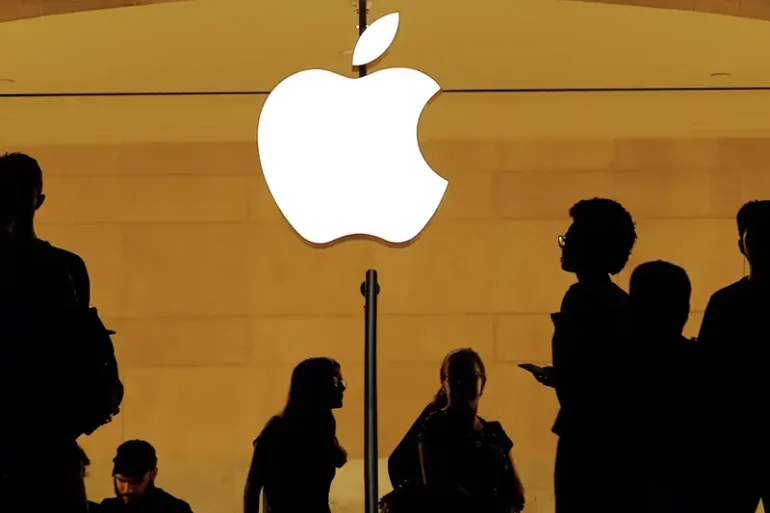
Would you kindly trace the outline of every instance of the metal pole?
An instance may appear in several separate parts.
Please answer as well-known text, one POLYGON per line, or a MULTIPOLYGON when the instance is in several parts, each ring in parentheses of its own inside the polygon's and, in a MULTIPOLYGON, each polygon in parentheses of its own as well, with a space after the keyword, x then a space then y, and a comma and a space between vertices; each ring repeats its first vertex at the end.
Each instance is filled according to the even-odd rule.
MULTIPOLYGON (((359 38, 366 29, 367 25, 367 0, 358 0, 358 16, 359 38)), ((359 77, 361 78, 366 76, 367 72, 366 65, 359 66, 359 77)))
POLYGON ((379 289, 376 270, 367 270, 365 282, 361 286, 361 291, 365 298, 365 477, 365 495, 366 513, 378 513, 378 441, 377 418, 377 304, 379 289))
MULTIPOLYGON (((365 451, 364 456, 365 462, 365 513, 378 513, 378 444, 377 411, 377 299, 379 292, 379 287, 376 270, 367 270, 365 282, 361 286, 361 291, 365 298, 365 451)), ((358 0, 358 16, 359 38, 367 28, 367 0, 358 0)), ((366 65, 361 65, 359 69, 359 77, 363 79, 367 74, 366 65)))

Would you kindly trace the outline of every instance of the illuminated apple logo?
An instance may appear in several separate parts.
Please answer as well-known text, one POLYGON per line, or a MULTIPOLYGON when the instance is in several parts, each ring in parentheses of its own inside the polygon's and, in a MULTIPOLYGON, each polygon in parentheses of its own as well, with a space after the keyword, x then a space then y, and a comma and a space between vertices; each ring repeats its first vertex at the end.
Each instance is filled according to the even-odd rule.
MULTIPOLYGON (((283 215, 298 234, 310 243, 325 244, 350 235, 369 235, 395 244, 408 242, 418 235, 434 215, 444 196, 448 182, 429 167, 420 151, 417 130, 424 107, 441 88, 432 78, 416 70, 392 67, 361 78, 352 79, 324 70, 315 69, 298 72, 279 83, 265 101, 258 123, 258 149, 263 173, 270 192, 283 215)), ((399 23, 398 12, 379 19, 370 25, 359 39, 353 52, 353 66, 366 65, 383 55, 395 38, 399 23)))

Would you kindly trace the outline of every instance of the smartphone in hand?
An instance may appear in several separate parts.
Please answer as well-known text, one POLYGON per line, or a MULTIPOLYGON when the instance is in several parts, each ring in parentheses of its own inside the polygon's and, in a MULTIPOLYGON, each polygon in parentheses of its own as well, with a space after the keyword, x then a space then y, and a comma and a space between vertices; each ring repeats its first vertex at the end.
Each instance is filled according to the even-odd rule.
POLYGON ((519 364, 518 366, 523 369, 526 370, 535 375, 539 374, 543 374, 544 370, 543 367, 528 363, 524 363, 526 364, 519 364))
POLYGON ((526 363, 524 364, 519 364, 518 366, 523 369, 533 374, 533 375, 537 380, 539 382, 546 386, 553 387, 553 367, 542 367, 532 364, 526 363))

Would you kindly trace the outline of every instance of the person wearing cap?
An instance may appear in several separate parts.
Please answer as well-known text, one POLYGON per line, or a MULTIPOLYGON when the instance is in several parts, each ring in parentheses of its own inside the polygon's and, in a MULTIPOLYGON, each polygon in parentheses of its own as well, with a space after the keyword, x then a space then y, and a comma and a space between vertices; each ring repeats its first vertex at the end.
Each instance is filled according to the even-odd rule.
POLYGON ((155 480, 158 473, 158 462, 155 450, 151 444, 142 440, 132 440, 124 443, 118 447, 117 454, 113 461, 113 480, 115 497, 103 500, 100 506, 99 513, 192 513, 192 509, 188 503, 173 496, 155 485, 155 480))

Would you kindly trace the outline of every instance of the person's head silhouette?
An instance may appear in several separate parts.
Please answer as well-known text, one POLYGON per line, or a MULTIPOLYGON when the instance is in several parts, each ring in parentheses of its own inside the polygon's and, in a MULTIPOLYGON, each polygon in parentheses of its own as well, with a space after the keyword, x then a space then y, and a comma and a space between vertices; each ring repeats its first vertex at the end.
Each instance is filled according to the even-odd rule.
POLYGON ((748 261, 751 267, 751 275, 756 278, 761 276, 766 279, 770 265, 770 200, 754 200, 743 205, 736 216, 739 234, 739 249, 748 261))
POLYGON ((621 204, 613 200, 601 198, 595 198, 580 201, 571 207, 569 214, 573 221, 565 235, 559 236, 558 241, 562 251, 562 267, 565 271, 585 276, 617 274, 625 267, 637 237, 632 217, 621 204))
POLYGON ((28 155, 21 153, 6 153, 0 157, 0 223, 5 231, 11 232, 17 235, 34 235, 33 221, 35 213, 42 205, 45 199, 43 192, 42 171, 37 161, 28 155))
POLYGON ((342 376, 340 363, 330 358, 322 357, 317 357, 304 360, 294 368, 292 375, 289 394, 286 406, 283 413, 285 417, 292 417, 326 413, 343 406, 343 398, 346 386, 342 376))
POLYGON ((453 351, 446 355, 441 365, 440 378, 450 408, 462 408, 473 405, 483 393, 486 383, 486 373, 484 364, 480 356, 471 348, 461 348, 453 351))
POLYGON ((142 440, 129 440, 118 447, 116 456, 113 460, 113 485, 116 496, 126 503, 132 502, 142 498, 148 491, 153 489, 158 472, 158 461, 155 449, 149 442, 142 440))
POLYGON ((660 332, 664 334, 681 335, 689 317, 691 293, 691 282, 685 270, 678 266, 668 262, 659 260, 640 264, 633 272, 630 279, 629 292, 636 329, 660 332))

